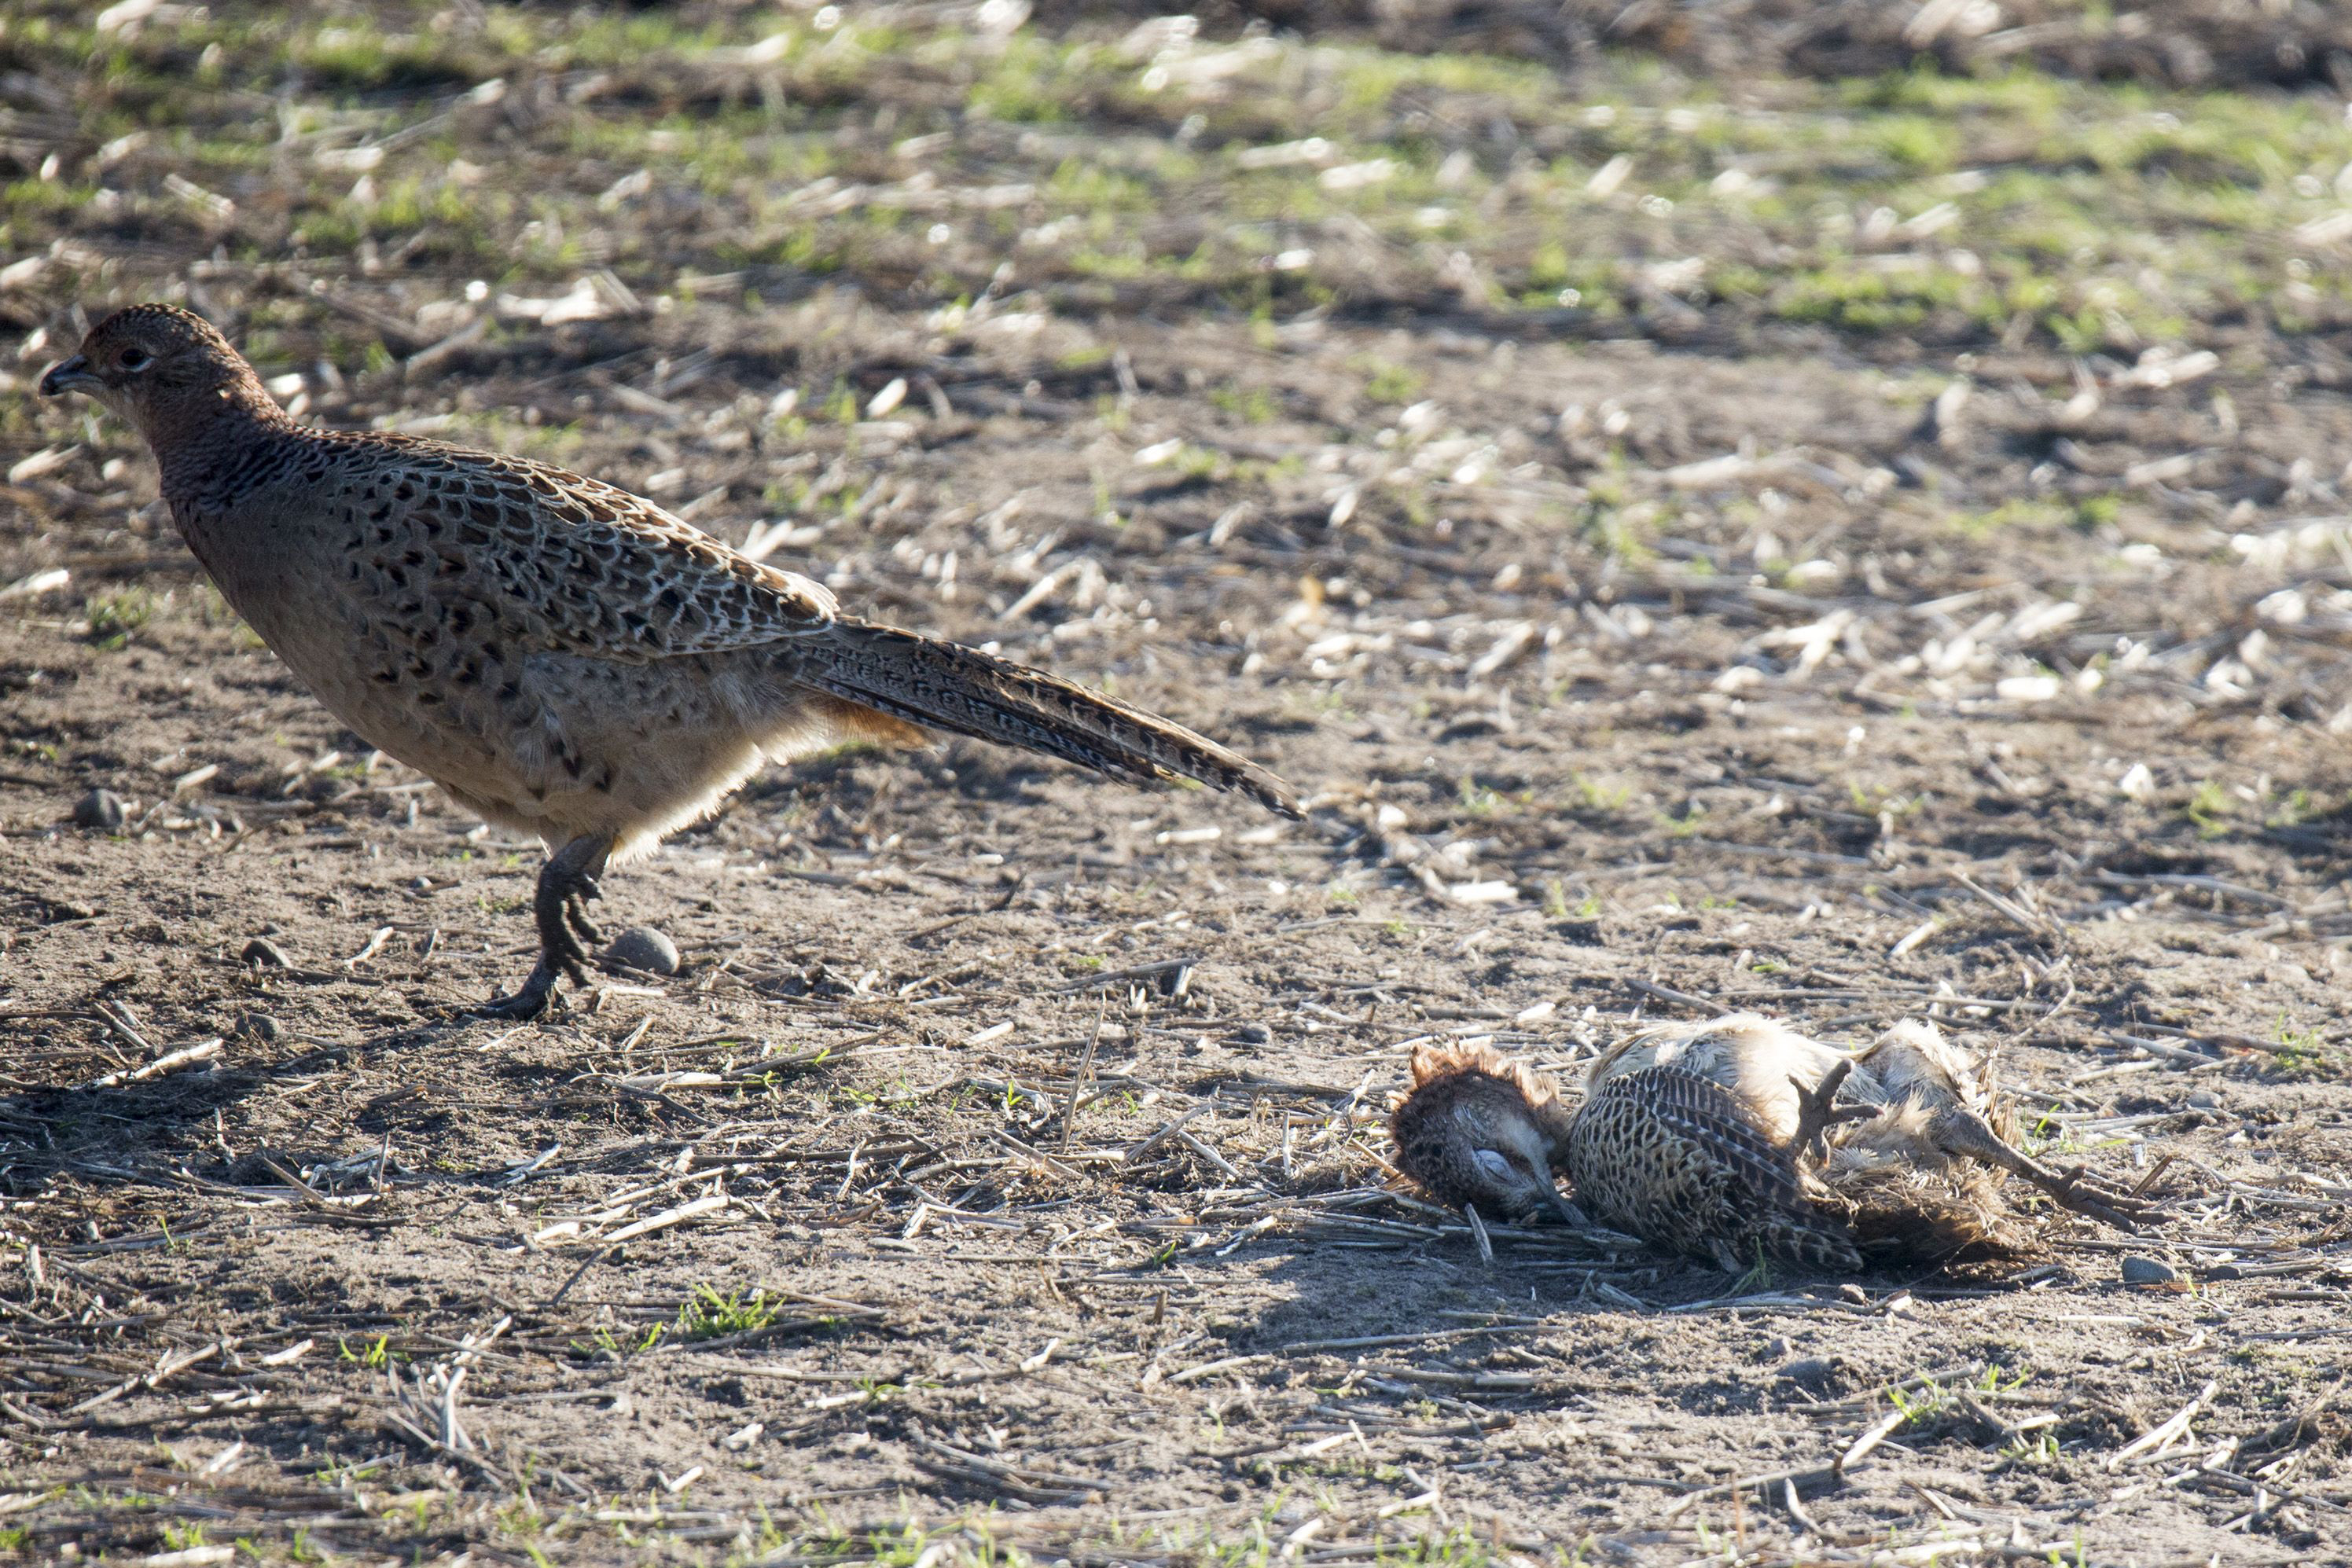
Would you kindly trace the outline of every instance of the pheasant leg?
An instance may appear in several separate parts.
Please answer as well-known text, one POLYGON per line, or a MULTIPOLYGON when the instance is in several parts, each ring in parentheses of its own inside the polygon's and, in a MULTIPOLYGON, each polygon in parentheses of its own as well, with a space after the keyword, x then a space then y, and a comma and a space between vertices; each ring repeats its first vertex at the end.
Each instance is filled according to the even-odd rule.
POLYGON ((2139 1222, 2147 1218, 2150 1207, 2147 1202, 2116 1191, 2088 1176, 2085 1167, 2079 1164, 2061 1174, 2027 1160, 2034 1173, 2021 1173, 2061 1207, 2079 1212, 2126 1232, 2137 1232, 2139 1222))
POLYGON ((1978 1114, 1964 1111, 1949 1111, 1937 1119, 1933 1135, 1937 1145, 1949 1154, 1974 1158, 2016 1176, 2044 1192, 2060 1207, 2084 1214, 2126 1232, 2135 1232, 2152 1207, 2148 1203, 2091 1177, 2081 1164, 2062 1174, 2008 1145, 1978 1114))
POLYGON ((1853 1068, 1851 1061, 1840 1061, 1817 1085, 1809 1088, 1801 1079, 1790 1074, 1789 1081, 1799 1095, 1799 1120, 1790 1146, 1797 1155, 1819 1157, 1824 1151, 1826 1134, 1831 1126, 1845 1122, 1866 1119, 1877 1113, 1878 1107, 1861 1105, 1837 1107, 1833 1103, 1838 1091, 1853 1068))
POLYGON ((474 1009, 481 1017, 519 1020, 533 1019, 544 1010, 559 979, 568 977, 577 985, 587 986, 588 945, 602 941, 602 934, 587 915, 587 903, 602 896, 597 879, 604 870, 614 842, 609 835, 583 835, 568 841, 541 866, 532 908, 541 945, 539 959, 520 990, 474 1009))

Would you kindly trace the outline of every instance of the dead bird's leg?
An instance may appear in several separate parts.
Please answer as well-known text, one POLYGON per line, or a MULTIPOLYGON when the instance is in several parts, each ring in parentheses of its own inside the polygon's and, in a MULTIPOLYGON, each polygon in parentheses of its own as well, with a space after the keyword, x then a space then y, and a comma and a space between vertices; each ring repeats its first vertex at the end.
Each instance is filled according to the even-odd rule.
POLYGON ((1853 1069, 1852 1061, 1839 1061, 1817 1084, 1809 1088, 1801 1078, 1790 1074, 1789 1081, 1799 1095, 1799 1117, 1790 1147, 1798 1154, 1817 1158, 1823 1156, 1828 1128, 1844 1122, 1866 1119, 1877 1113, 1880 1107, 1863 1105, 1837 1107, 1833 1103, 1838 1091, 1853 1069))
POLYGON ((1979 1115, 1963 1109, 1948 1109, 1936 1117, 1930 1133, 1937 1146, 1950 1155, 1973 1158, 2008 1172, 2041 1189, 2061 1207, 2084 1214, 2126 1232, 2134 1232, 2154 1207, 2150 1203, 2096 1180, 2079 1164, 2063 1175, 2020 1152, 2000 1139, 1979 1115))

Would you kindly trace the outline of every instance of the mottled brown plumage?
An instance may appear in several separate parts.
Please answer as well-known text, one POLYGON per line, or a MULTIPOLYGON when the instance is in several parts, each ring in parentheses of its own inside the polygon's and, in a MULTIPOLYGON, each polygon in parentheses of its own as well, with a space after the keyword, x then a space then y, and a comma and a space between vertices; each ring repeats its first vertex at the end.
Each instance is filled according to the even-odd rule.
POLYGON ((1570 1127, 1564 1163, 1579 1205, 1601 1223, 1738 1272, 1765 1260, 1842 1273, 1858 1270, 1862 1260, 1838 1206, 1756 1109, 1724 1086, 1681 1065, 1659 1064, 1609 1073, 1589 1090, 1570 1127))
POLYGON ((2028 1256, 2038 1249, 2038 1238, 2002 1198, 1999 1175, 1978 1165, 1947 1158, 1932 1141, 1927 1117, 1915 1107, 1899 1105, 1835 1134, 1819 1167, 1820 1180, 1838 1207, 1865 1260, 1878 1266, 1950 1265, 1991 1262, 2028 1256))
POLYGON ((225 338, 191 312, 149 304, 111 315, 42 381, 43 392, 85 392, 130 421, 154 451, 174 523, 228 602, 336 716, 372 745, 426 774, 486 821, 539 835, 551 848, 536 905, 541 957, 522 989, 493 1009, 527 1018, 543 1008, 559 975, 584 981, 586 905, 604 870, 707 813, 756 768, 855 739, 912 747, 933 728, 1044 752, 1127 780, 1193 779, 1297 816, 1293 794, 1276 776, 1181 727, 1046 674, 969 648, 845 616, 822 584, 754 561, 628 492, 547 465, 396 435, 310 429, 285 414, 225 338))
POLYGON ((1902 1139, 1914 1150, 1908 1160, 1921 1168, 1995 1169, 2017 1176, 2048 1195, 2057 1205, 2130 1232, 2149 1213, 2149 1206, 2128 1192, 2090 1176, 2083 1166, 2058 1173, 2014 1147, 2016 1115, 2013 1099, 2000 1088, 1991 1056, 1974 1057, 1946 1040, 1932 1023, 1906 1019, 1891 1027, 1856 1060, 1855 1077, 1870 1086, 1870 1098, 1887 1109, 1874 1122, 1864 1122, 1845 1142, 1859 1145, 1872 1137, 1902 1139))
POLYGON ((2029 1250, 2033 1241, 2000 1197, 1998 1171, 2019 1175, 2065 1206, 2128 1230, 2146 1206, 2075 1171, 2061 1176, 2013 1148, 2014 1105, 1999 1088, 1991 1061, 1960 1051, 1927 1021, 1899 1021, 1859 1056, 1849 1056, 1758 1015, 1744 1012, 1694 1025, 1664 1026, 1637 1034, 1603 1055, 1588 1078, 1588 1094, 1596 1097, 1608 1083, 1672 1065, 1703 1078, 1746 1107, 1775 1146, 1796 1157, 1813 1186, 1808 1201, 1815 1213, 1834 1218, 1853 1239, 1865 1259, 1881 1265, 1988 1260, 2029 1250), (1859 1104, 1831 1106, 1841 1088, 1859 1104))
MULTIPOLYGON (((1809 1092, 1827 1081, 1846 1054, 1814 1041, 1760 1014, 1743 1012, 1725 1015, 1703 1024, 1658 1023, 1637 1030, 1601 1053, 1586 1075, 1588 1092, 1616 1076, 1659 1065, 1677 1065, 1733 1092, 1759 1118, 1774 1142, 1786 1145, 1806 1142, 1809 1092)), ((1857 1097, 1867 1097, 1868 1086, 1855 1082, 1848 1090, 1857 1097)))

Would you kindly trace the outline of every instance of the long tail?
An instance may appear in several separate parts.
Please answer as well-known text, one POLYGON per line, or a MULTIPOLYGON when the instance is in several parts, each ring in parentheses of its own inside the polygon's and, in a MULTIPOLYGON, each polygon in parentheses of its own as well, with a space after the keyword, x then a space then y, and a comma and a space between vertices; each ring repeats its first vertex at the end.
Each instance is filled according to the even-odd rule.
POLYGON ((1283 816, 1302 816, 1293 790, 1281 778, 1181 726, 1043 672, 960 644, 844 617, 829 634, 800 643, 800 679, 838 697, 914 724, 1061 758, 1120 779, 1145 783, 1183 778, 1222 789, 1244 791, 1283 816))

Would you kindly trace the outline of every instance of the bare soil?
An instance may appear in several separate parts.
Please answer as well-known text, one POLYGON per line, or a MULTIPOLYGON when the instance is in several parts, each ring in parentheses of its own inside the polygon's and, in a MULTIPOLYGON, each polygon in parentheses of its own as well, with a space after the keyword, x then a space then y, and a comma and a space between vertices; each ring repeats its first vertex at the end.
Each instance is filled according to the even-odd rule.
MULTIPOLYGON (((2333 345, 2239 321, 2219 366, 2175 386, 2133 356, 1768 331, 1678 336, 1670 309, 1592 334, 1483 310, 1248 309, 1176 290, 1091 303, 1003 287, 965 304, 857 274, 687 288, 636 272, 586 320, 459 334, 463 276, 352 263, 317 286, 82 214, 53 219, 74 254, 6 305, 26 332, 1 507, 0 825, 0 1542, 26 1560, 458 1562, 1448 1561, 2279 1563, 2352 1558, 2348 1032, 2351 557, 2337 486, 2352 429, 2333 345), (81 308, 176 290, 269 335, 265 374, 298 374, 312 418, 436 430, 537 453, 666 500, 735 542, 764 520, 851 605, 1109 686, 1262 758, 1313 801, 1297 826, 1218 796, 1138 791, 1005 752, 846 753, 761 779, 609 888, 599 916, 674 937, 680 975, 619 974, 524 1029, 465 1018, 524 968, 536 845, 503 841, 339 727, 205 588, 124 430, 28 395, 81 308), (1490 1265, 1461 1220, 1391 1187, 1381 1120, 1415 1040, 1483 1036, 1565 1074, 1638 1019, 1763 1009, 1845 1042, 1920 1015, 2000 1055, 2039 1149, 2166 1194, 2163 1223, 2137 1238, 2051 1216, 2045 1256, 1990 1277, 1733 1278, 1546 1228, 1493 1228, 1490 1265), (410 336, 373 359, 331 346, 374 311, 410 336), (121 825, 76 822, 95 789, 121 799, 121 825)), ((520 182, 551 122, 516 122, 467 153, 520 182)), ((591 194, 565 209, 578 227, 656 220, 591 194)))

